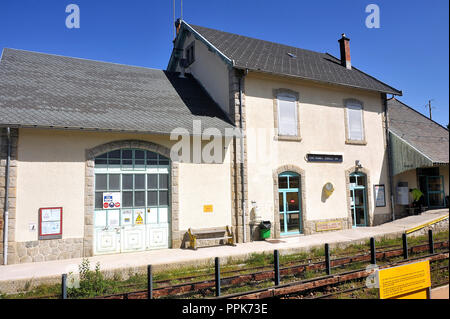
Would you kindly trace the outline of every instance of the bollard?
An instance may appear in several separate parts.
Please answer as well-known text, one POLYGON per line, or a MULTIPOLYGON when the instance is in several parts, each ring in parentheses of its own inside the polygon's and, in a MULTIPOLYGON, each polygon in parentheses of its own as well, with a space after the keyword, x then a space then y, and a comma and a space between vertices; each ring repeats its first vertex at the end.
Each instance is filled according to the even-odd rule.
POLYGON ((275 286, 277 286, 280 284, 280 280, 279 263, 279 252, 278 250, 274 250, 274 278, 275 286))
POLYGON ((327 275, 331 275, 331 269, 330 258, 329 249, 329 245, 327 242, 325 245, 325 259, 326 271, 327 275))
POLYGON ((220 262, 219 257, 215 257, 215 283, 216 297, 219 297, 221 293, 220 278, 220 262))
POLYGON ((435 252, 434 247, 433 232, 431 229, 428 231, 429 239, 429 250, 430 254, 434 254, 435 252))
POLYGON ((152 299, 153 297, 153 285, 152 270, 152 266, 150 265, 148 265, 147 270, 147 288, 148 292, 147 299, 152 299))
POLYGON ((370 238, 370 242, 371 258, 371 264, 375 265, 376 263, 376 251, 375 244, 375 240, 372 236, 372 238, 370 238))
POLYGON ((404 259, 408 259, 408 248, 407 237, 406 233, 404 233, 402 234, 403 250, 403 255, 404 259))
POLYGON ((67 274, 62 274, 61 292, 61 298, 63 299, 67 299, 67 274))

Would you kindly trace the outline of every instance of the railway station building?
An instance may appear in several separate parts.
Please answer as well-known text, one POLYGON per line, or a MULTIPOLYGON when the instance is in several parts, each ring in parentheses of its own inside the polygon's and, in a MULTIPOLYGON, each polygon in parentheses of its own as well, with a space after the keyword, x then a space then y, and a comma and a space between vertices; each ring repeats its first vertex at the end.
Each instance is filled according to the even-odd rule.
POLYGON ((402 103, 387 96, 401 96, 402 92, 352 66, 349 39, 344 35, 339 39, 340 57, 193 25, 178 19, 174 46, 166 71, 13 49, 4 49, 0 63, 0 235, 0 258, 4 264, 22 263, 161 249, 189 247, 187 230, 230 226, 235 241, 239 243, 258 240, 260 221, 271 221, 271 238, 308 235, 319 232, 378 225, 393 219, 397 211, 403 213, 406 206, 397 204, 397 185, 426 187, 430 208, 445 206, 445 198, 448 194, 448 130, 422 117, 422 126, 415 131, 418 138, 423 127, 436 144, 432 147, 403 132, 406 123, 390 117, 389 111, 402 103), (414 163, 402 164, 403 150, 408 151, 414 163), (435 176, 442 178, 438 188, 435 176))

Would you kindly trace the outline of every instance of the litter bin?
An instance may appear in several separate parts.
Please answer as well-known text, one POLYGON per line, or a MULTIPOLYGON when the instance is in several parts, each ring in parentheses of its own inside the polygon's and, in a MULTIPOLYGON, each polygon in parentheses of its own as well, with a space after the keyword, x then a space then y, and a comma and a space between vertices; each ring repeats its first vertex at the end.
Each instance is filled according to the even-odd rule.
POLYGON ((260 237, 261 239, 265 239, 270 237, 271 223, 270 221, 262 221, 259 226, 260 230, 260 237))

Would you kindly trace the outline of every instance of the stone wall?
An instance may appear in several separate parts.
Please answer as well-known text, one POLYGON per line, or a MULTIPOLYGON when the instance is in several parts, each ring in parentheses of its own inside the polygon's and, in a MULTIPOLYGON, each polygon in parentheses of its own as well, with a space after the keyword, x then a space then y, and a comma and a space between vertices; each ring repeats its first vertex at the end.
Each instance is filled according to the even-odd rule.
MULTIPOLYGON (((9 211, 8 244, 8 263, 16 263, 15 240, 16 210, 16 195, 17 173, 17 153, 18 133, 18 129, 10 129, 11 145, 11 151, 10 158, 8 200, 9 206, 8 213, 9 211)), ((0 130, 0 264, 3 264, 4 256, 3 258, 4 220, 6 176, 7 148, 7 131, 5 127, 0 130)))
POLYGON ((75 258, 81 258, 83 251, 83 238, 72 238, 68 239, 61 239, 45 240, 22 242, 16 242, 17 262, 19 263, 36 262, 56 260, 75 258))
MULTIPOLYGON (((244 173, 241 177, 241 151, 240 138, 235 138, 232 144, 231 153, 231 168, 230 173, 232 182, 231 186, 232 224, 232 230, 235 237, 235 242, 239 243, 243 243, 243 233, 244 227, 243 222, 242 199, 244 197, 245 207, 248 207, 248 197, 247 154, 247 138, 245 137, 246 125, 245 89, 245 77, 238 71, 234 69, 229 69, 229 116, 238 129, 240 126, 240 110, 239 87, 239 80, 242 76, 241 84, 242 114, 242 123, 244 136, 243 140, 244 156, 244 173), (241 179, 244 179, 244 193, 242 189, 241 179)), ((250 240, 249 212, 247 210, 246 215, 247 217, 245 226, 247 235, 246 241, 250 240)))

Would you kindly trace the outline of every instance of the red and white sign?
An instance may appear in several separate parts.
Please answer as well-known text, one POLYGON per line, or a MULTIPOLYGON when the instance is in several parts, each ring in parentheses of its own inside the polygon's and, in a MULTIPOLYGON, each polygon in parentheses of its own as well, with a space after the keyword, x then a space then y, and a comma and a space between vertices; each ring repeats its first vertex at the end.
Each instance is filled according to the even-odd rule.
POLYGON ((106 209, 112 209, 121 207, 121 193, 119 192, 113 192, 109 193, 103 193, 103 208, 106 209))

